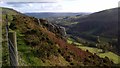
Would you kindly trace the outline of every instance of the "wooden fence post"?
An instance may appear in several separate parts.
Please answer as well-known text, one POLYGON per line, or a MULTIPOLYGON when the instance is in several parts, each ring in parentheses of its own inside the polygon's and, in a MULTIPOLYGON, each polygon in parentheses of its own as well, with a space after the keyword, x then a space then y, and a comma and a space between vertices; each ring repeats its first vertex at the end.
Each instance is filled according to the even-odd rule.
POLYGON ((8 36, 9 44, 9 50, 10 58, 10 62, 11 66, 18 66, 18 57, 17 44, 16 32, 9 32, 8 36))

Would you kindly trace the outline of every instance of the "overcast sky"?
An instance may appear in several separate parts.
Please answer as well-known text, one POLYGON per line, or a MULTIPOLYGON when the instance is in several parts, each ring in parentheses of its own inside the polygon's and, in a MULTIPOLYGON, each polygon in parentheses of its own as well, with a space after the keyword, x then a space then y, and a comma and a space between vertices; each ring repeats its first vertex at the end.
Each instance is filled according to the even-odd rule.
POLYGON ((23 13, 30 12, 96 12, 107 9, 118 7, 118 4, 119 0, 27 0, 27 2, 23 2, 26 0, 4 0, 0 2, 0 7, 7 7, 12 8, 23 13), (21 2, 16 2, 16 1, 20 1, 21 2), (35 2, 36 1, 38 2, 35 2))

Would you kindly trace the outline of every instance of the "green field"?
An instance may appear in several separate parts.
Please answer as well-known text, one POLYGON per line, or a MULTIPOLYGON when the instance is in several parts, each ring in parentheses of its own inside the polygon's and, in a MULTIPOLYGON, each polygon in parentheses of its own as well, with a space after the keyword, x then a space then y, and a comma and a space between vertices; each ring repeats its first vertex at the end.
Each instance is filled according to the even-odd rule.
POLYGON ((99 56, 105 58, 103 57, 107 57, 106 56, 116 64, 120 64, 120 56, 119 56, 112 52, 105 52, 107 53, 103 53, 99 54, 99 56))
POLYGON ((67 43, 72 44, 81 45, 83 45, 77 42, 74 42, 76 41, 70 38, 68 38, 67 43))
POLYGON ((95 48, 91 47, 83 46, 82 44, 75 42, 73 42, 70 38, 66 41, 70 44, 73 43, 78 43, 75 45, 79 45, 77 47, 82 49, 83 50, 87 51, 85 50, 87 50, 92 53, 96 53, 99 57, 103 58, 107 57, 116 64, 120 64, 120 56, 118 56, 118 55, 114 53, 109 51, 110 52, 106 52, 104 53, 102 49, 95 48))
POLYGON ((77 46, 78 48, 82 48, 81 49, 86 51, 87 50, 92 53, 94 53, 98 54, 98 53, 102 52, 102 49, 95 48, 84 46, 77 46))
POLYGON ((108 52, 102 53, 102 49, 95 48, 83 46, 77 46, 78 48, 82 48, 81 49, 86 51, 87 50, 92 53, 96 53, 99 57, 103 58, 107 57, 116 64, 120 64, 120 60, 119 62, 120 58, 120 56, 119 56, 112 52, 108 52))

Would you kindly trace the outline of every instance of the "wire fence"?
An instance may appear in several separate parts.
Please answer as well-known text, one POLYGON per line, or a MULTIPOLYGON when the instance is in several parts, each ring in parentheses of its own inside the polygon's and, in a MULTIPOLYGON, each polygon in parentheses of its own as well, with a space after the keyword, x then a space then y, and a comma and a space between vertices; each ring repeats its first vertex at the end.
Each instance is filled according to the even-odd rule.
POLYGON ((17 54, 16 53, 15 48, 10 39, 8 40, 9 42, 9 52, 10 56, 9 54, 10 60, 10 65, 13 66, 18 66, 17 58, 17 54))
POLYGON ((17 44, 14 43, 17 43, 16 40, 16 35, 15 34, 17 33, 11 32, 11 33, 12 34, 8 34, 10 33, 9 31, 8 20, 8 15, 6 13, 6 33, 7 43, 9 50, 9 57, 10 61, 8 62, 10 62, 10 66, 18 66, 18 56, 17 58, 18 54, 17 49, 17 44))

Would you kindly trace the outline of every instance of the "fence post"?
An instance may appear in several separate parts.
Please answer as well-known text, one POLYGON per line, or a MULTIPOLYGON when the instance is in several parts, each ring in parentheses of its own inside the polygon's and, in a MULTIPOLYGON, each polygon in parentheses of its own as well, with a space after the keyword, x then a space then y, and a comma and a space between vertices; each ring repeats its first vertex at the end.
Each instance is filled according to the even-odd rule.
POLYGON ((9 32, 8 36, 9 44, 9 50, 10 58, 10 62, 11 66, 18 66, 18 57, 17 44, 16 32, 9 32))

